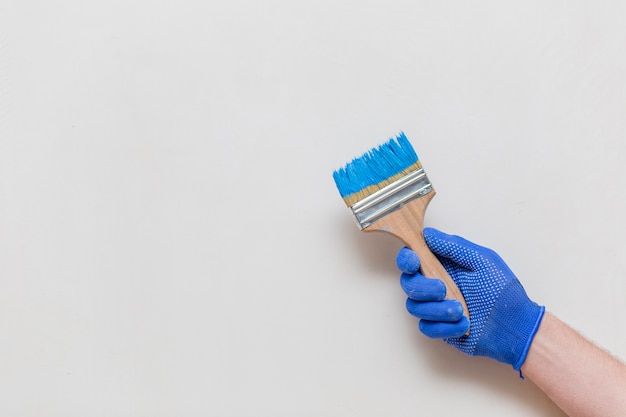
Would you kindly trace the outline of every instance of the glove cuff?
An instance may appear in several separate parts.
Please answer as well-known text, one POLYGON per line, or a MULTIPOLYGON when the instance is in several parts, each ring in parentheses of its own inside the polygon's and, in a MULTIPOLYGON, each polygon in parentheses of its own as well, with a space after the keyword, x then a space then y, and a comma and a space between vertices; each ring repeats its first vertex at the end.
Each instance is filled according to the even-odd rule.
POLYGON ((536 319, 535 324, 531 330, 526 344, 517 362, 513 364, 513 368, 517 371, 519 371, 524 363, 535 335, 537 332, 543 318, 545 311, 545 306, 538 306, 534 303, 539 309, 539 313, 536 319))
POLYGON ((489 315, 479 339, 474 354, 489 357, 504 363, 510 364, 515 370, 519 370, 524 363, 534 337, 539 327, 545 311, 545 307, 539 305, 529 299, 521 285, 515 280, 505 287, 489 315))

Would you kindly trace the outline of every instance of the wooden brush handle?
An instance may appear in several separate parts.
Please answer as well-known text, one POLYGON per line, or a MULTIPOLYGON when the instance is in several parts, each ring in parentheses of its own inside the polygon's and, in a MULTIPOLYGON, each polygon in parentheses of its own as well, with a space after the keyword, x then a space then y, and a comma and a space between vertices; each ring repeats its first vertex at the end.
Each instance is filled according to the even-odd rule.
POLYGON ((469 312, 464 297, 448 273, 436 257, 430 250, 424 240, 423 233, 424 216, 427 206, 435 194, 434 190, 427 194, 410 202, 400 209, 393 212, 378 220, 363 231, 381 231, 393 234, 399 238, 419 256, 421 264, 421 270, 423 275, 430 278, 437 278, 443 281, 446 287, 446 299, 454 299, 459 301, 463 307, 463 313, 466 317, 470 318, 469 312))

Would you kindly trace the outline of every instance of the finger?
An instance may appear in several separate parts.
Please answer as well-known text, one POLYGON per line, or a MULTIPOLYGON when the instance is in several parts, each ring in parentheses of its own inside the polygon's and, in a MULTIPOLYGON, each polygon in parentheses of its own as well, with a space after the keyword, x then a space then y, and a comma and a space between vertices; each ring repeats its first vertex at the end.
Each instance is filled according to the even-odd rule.
POLYGON ((396 263, 398 268, 403 272, 409 274, 413 274, 417 273, 420 267, 420 261, 418 255, 413 251, 407 247, 403 247, 399 252, 396 258, 396 263))
POLYGON ((436 301, 443 300, 446 294, 446 288, 442 280, 426 278, 420 274, 411 275, 403 273, 400 280, 401 286, 404 291, 410 299, 417 301, 436 301))
POLYGON ((429 302, 423 302, 415 301, 409 298, 406 302, 406 307, 409 313, 414 316, 424 320, 446 322, 451 323, 458 322, 463 316, 463 308, 460 302, 456 300, 449 300, 429 302))
POLYGON ((433 338, 454 338, 464 336, 469 329, 470 325, 469 319, 462 317, 462 319, 454 323, 420 320, 419 324, 419 328, 422 333, 428 337, 433 338))

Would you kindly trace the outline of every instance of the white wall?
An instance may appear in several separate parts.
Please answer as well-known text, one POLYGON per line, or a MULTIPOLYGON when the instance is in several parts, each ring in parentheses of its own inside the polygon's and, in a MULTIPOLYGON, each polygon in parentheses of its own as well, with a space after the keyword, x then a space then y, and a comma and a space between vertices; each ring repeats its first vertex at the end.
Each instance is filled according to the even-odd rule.
POLYGON ((429 415, 506 416, 563 415, 529 380, 522 381, 511 367, 460 354, 442 342, 425 339, 406 310, 393 259, 401 245, 391 237, 359 233, 336 190, 330 174, 345 162, 402 130, 409 136, 438 191, 426 217, 428 224, 496 249, 515 271, 532 298, 622 359, 626 358, 625 314, 626 150, 626 5, 619 1, 540 2, 330 1, 77 1, 0 2, 0 408, 6 416, 412 416, 429 415))

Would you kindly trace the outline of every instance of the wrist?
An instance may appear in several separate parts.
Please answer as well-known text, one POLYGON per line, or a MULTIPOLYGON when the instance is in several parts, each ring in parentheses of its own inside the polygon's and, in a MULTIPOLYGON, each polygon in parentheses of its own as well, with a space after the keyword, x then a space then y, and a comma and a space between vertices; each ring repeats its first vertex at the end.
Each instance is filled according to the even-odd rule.
POLYGON ((529 351, 527 360, 522 367, 523 373, 548 395, 552 400, 570 416, 581 416, 590 417, 623 416, 626 409, 626 365, 589 341, 550 313, 546 313, 529 351))

